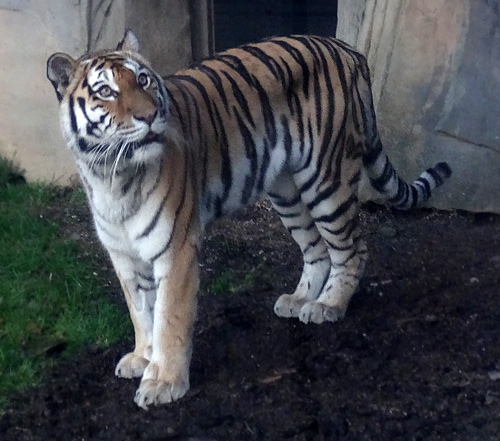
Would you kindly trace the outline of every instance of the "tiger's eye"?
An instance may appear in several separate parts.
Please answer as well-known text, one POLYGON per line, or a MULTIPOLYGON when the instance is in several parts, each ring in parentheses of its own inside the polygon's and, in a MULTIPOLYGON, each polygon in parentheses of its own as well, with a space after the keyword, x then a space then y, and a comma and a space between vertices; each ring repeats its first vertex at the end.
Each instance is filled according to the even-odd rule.
POLYGON ((150 84, 151 81, 149 76, 145 73, 142 73, 138 75, 137 80, 138 84, 143 88, 147 88, 150 84))
POLYGON ((108 98, 112 96, 113 96, 113 91, 109 86, 105 85, 98 89, 98 94, 103 98, 108 98))

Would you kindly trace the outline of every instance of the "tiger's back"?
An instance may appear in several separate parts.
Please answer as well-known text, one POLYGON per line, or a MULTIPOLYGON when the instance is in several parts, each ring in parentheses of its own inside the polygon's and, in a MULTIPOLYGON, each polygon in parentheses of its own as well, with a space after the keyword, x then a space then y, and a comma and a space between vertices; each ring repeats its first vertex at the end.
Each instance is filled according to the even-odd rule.
POLYGON ((193 67, 165 79, 173 114, 179 123, 179 131, 191 137, 189 142, 204 154, 200 171, 203 200, 201 209, 208 220, 247 205, 269 190, 284 169, 307 181, 313 168, 323 176, 332 172, 334 158, 329 150, 338 148, 340 156, 334 159, 347 161, 342 168, 338 166, 336 180, 347 181, 353 177, 350 172, 358 169, 366 130, 362 122, 371 105, 368 72, 364 58, 347 46, 334 39, 301 36, 275 39, 226 51, 193 67), (350 133, 351 139, 343 139, 344 133, 350 133), (357 91, 353 90, 355 80, 359 83, 357 91), (346 140, 350 146, 343 151, 346 140), (358 95, 354 102, 351 97, 358 95))
POLYGON ((281 317, 298 317, 303 323, 335 321, 342 317, 363 273, 367 252, 357 225, 358 191, 362 168, 366 169, 373 185, 391 204, 404 209, 418 205, 452 173, 445 162, 422 173, 411 186, 399 178, 382 149, 376 125, 366 61, 362 55, 336 39, 308 36, 296 36, 270 39, 260 43, 229 50, 162 80, 138 53, 138 42, 129 31, 116 51, 102 52, 75 60, 64 54, 55 54, 48 60, 48 75, 60 100, 62 127, 70 150, 74 153, 88 196, 99 236, 109 252, 127 300, 136 335, 136 348, 119 361, 115 374, 125 377, 143 376, 135 401, 141 408, 181 398, 189 387, 188 371, 198 283, 197 252, 203 228, 214 219, 247 205, 266 193, 303 254, 303 271, 294 293, 279 296, 274 311, 281 317))

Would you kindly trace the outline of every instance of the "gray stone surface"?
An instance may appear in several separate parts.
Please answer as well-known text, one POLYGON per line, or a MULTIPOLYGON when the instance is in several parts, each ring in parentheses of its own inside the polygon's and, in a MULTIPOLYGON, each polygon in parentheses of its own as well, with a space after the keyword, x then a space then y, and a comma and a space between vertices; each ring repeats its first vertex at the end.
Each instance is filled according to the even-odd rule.
POLYGON ((339 20, 337 36, 355 46, 367 56, 372 71, 374 94, 379 126, 386 149, 393 163, 407 179, 415 178, 421 170, 441 160, 447 160, 455 171, 452 179, 436 193, 430 204, 442 208, 500 212, 500 132, 497 121, 500 112, 500 0, 418 0, 355 0, 348 2, 339 2, 339 20))

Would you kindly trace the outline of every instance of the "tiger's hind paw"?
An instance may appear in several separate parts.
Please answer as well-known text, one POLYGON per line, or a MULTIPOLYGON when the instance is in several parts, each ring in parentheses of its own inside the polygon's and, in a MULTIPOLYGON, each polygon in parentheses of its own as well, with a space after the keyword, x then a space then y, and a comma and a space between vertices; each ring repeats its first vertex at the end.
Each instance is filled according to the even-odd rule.
POLYGON ((274 306, 274 311, 277 316, 285 318, 298 317, 301 309, 307 301, 305 298, 300 298, 294 295, 284 294, 279 297, 274 306))
POLYGON ((122 357, 118 363, 115 370, 115 374, 117 377, 130 379, 131 378, 141 377, 149 363, 148 360, 132 352, 131 352, 122 357))
POLYGON ((326 322, 334 322, 344 317, 345 311, 339 306, 329 306, 325 304, 318 302, 306 302, 302 307, 298 316, 301 321, 306 324, 311 322, 316 324, 320 324, 326 322))

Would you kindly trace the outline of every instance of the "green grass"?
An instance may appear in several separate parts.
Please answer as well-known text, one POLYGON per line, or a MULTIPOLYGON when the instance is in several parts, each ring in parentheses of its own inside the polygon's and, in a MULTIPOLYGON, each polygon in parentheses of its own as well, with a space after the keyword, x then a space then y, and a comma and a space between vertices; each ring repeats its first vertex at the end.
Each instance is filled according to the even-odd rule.
POLYGON ((218 275, 214 276, 207 285, 206 289, 208 293, 218 295, 231 294, 245 292, 256 292, 264 290, 272 285, 263 264, 256 264, 243 261, 241 266, 224 271, 218 275))
POLYGON ((240 276, 231 270, 227 270, 214 278, 208 286, 207 291, 216 295, 242 292, 251 289, 255 283, 254 277, 254 273, 248 273, 243 276, 240 276))
MULTIPOLYGON (((41 381, 44 370, 55 362, 49 355, 52 350, 63 348, 66 356, 91 343, 106 347, 128 332, 128 320, 124 320, 124 313, 104 294, 90 258, 86 258, 76 242, 62 238, 57 223, 43 215, 51 204, 61 203, 60 197, 56 198, 57 190, 47 185, 12 185, 8 183, 9 170, 14 166, 0 157, 0 415, 5 407, 9 395, 35 385, 41 381)), ((69 204, 81 204, 81 194, 76 193, 63 202, 69 204)))

